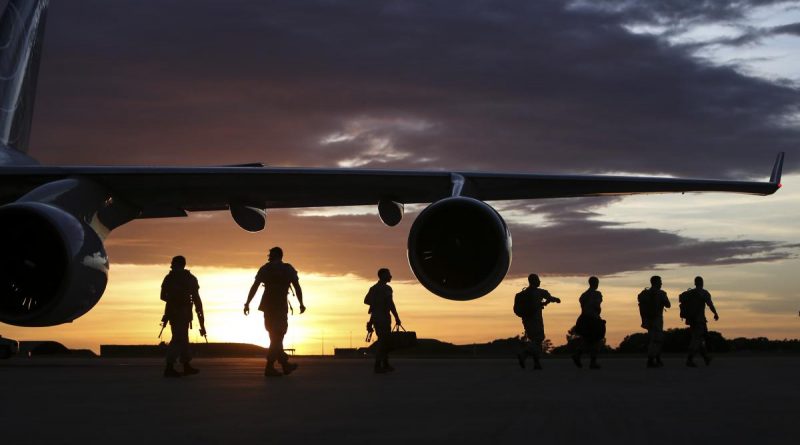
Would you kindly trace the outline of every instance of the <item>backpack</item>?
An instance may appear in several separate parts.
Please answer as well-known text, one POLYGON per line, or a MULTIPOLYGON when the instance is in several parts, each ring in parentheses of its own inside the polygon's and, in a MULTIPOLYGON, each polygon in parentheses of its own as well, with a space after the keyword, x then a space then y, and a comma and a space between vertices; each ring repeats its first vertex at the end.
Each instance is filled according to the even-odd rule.
POLYGON ((694 289, 688 289, 679 295, 679 316, 688 324, 690 320, 697 318, 700 307, 695 300, 694 289))
POLYGON ((162 284, 163 291, 161 295, 161 300, 174 305, 191 305, 192 301, 192 296, 198 288, 196 280, 187 269, 180 271, 171 271, 164 280, 162 284))
POLYGON ((525 299, 525 295, 527 288, 524 288, 522 291, 518 292, 515 296, 513 308, 513 313, 519 317, 523 318, 529 315, 529 309, 526 304, 525 299))
POLYGON ((640 314, 643 320, 648 320, 659 317, 661 311, 661 307, 655 294, 649 288, 645 288, 639 293, 638 298, 640 314))

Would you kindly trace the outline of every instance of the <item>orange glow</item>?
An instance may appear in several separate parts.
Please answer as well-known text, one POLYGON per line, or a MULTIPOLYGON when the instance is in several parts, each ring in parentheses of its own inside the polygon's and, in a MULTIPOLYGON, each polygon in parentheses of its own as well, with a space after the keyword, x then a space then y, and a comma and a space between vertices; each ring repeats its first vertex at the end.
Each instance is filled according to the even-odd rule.
MULTIPOLYGON (((97 307, 73 323, 49 328, 20 328, 2 325, 2 335, 20 340, 54 339, 72 348, 87 348, 99 351, 99 344, 156 344, 163 304, 159 299, 159 286, 168 266, 117 265, 112 268, 110 286, 97 307)), ((518 279, 507 280, 488 296, 471 302, 454 302, 435 297, 415 282, 393 282, 396 303, 404 325, 422 338, 434 338, 458 344, 489 341, 521 334, 522 328, 519 320, 511 311, 513 295, 527 283, 518 279)), ((333 347, 366 346, 364 324, 368 317, 362 299, 372 282, 351 275, 336 277, 301 272, 300 277, 308 309, 305 314, 290 316, 290 327, 284 345, 300 354, 333 354, 333 347)), ((268 346, 268 340, 261 313, 254 309, 247 318, 241 312, 256 269, 200 267, 191 270, 199 278, 210 342, 242 342, 268 346)), ((769 295, 745 291, 717 291, 711 286, 722 320, 709 326, 729 337, 742 336, 796 337, 795 313, 777 314, 754 313, 750 306, 755 302, 769 300, 769 295)), ((636 296, 649 276, 640 273, 601 279, 601 290, 604 294, 603 315, 608 322, 608 342, 615 346, 629 333, 640 332, 636 296)), ((544 314, 546 335, 557 345, 563 344, 566 332, 574 323, 579 310, 577 299, 585 287, 584 278, 543 277, 543 286, 564 302, 548 306, 544 314)), ((687 286, 666 286, 675 307, 665 315, 665 328, 683 327, 676 308, 676 296, 687 286)), ((665 284, 689 283, 693 275, 682 276, 662 270, 665 284)), ((192 341, 201 342, 196 325, 191 334, 192 341)), ((709 286, 716 281, 710 271, 706 276, 709 286)), ((168 328, 163 338, 170 339, 168 328)))

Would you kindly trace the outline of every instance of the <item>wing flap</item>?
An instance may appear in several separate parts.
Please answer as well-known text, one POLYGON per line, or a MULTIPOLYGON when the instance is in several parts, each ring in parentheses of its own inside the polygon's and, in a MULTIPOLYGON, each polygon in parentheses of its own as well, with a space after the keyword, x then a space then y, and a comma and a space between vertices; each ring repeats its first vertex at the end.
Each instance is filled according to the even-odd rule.
POLYGON ((594 196, 614 196, 638 194, 679 193, 696 192, 723 192, 768 195, 774 193, 777 189, 776 184, 767 182, 732 181, 718 180, 614 176, 497 176, 475 175, 467 178, 474 184, 476 198, 483 200, 507 200, 575 197, 594 196))

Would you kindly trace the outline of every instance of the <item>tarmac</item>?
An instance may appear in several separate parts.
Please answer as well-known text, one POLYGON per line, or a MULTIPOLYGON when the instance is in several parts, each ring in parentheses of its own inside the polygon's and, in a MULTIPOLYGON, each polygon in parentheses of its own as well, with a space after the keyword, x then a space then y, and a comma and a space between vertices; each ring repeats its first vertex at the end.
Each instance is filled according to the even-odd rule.
POLYGON ((521 370, 515 360, 445 359, 394 359, 395 373, 375 376, 367 359, 297 358, 300 367, 292 376, 264 378, 262 359, 197 359, 192 363, 202 370, 199 375, 174 380, 162 378, 163 361, 152 359, 13 359, 0 361, 0 419, 2 444, 243 444, 247 443, 348 444, 529 444, 778 444, 795 443, 800 427, 800 356, 718 357, 710 367, 685 368, 681 357, 668 358, 664 369, 645 369, 642 358, 612 358, 601 360, 603 370, 576 369, 568 358, 545 359, 543 371, 521 370))

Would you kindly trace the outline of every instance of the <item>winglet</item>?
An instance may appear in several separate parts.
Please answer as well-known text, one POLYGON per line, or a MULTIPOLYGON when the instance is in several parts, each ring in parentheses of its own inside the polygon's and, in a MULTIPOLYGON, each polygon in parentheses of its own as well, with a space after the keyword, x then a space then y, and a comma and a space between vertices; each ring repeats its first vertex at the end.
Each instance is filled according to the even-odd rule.
POLYGON ((782 169, 784 160, 785 152, 779 152, 778 156, 774 165, 770 179, 770 183, 777 185, 777 189, 781 187, 781 181, 782 169))

